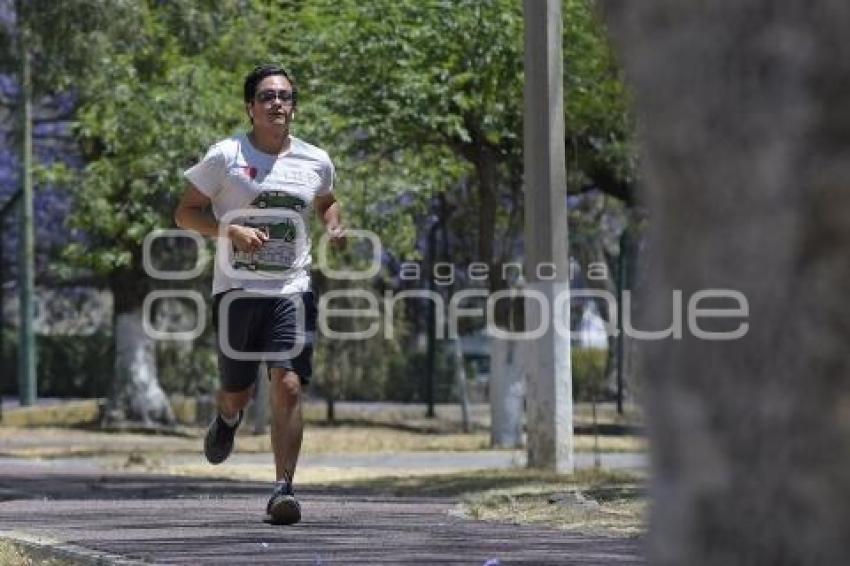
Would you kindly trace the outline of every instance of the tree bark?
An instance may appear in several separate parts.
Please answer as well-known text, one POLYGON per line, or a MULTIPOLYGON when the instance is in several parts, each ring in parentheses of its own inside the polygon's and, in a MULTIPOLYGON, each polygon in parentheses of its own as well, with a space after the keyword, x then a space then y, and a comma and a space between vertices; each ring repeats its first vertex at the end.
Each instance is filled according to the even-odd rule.
POLYGON ((172 425, 175 421, 175 416, 167 398, 159 383, 157 375, 155 341, 144 332, 141 307, 147 287, 145 275, 117 271, 110 279, 114 301, 114 334, 116 346, 115 372, 103 420, 104 424, 135 423, 150 426, 157 424, 172 425))
MULTIPOLYGON (((513 351, 521 349, 521 344, 513 344, 491 336, 490 341, 491 369, 490 373, 489 396, 491 411, 491 446, 498 448, 513 448, 522 446, 522 424, 525 383, 522 368, 515 366, 513 351)), ((498 157, 493 149, 481 142, 469 156, 475 166, 478 186, 479 206, 479 230, 478 253, 480 259, 489 263, 488 286, 491 294, 508 288, 504 278, 502 266, 494 252, 499 166, 498 157)), ((488 322, 504 329, 512 328, 511 311, 511 299, 501 299, 495 305, 494 320, 488 322)))
MULTIPOLYGON (((525 360, 523 354, 527 346, 526 342, 501 339, 492 335, 489 339, 490 367, 489 398, 491 413, 491 446, 495 448, 517 448, 523 446, 523 421, 526 386, 525 379, 525 360)), ((521 298, 513 299, 503 298, 496 303, 493 321, 487 322, 500 328, 517 332, 523 330, 523 325, 517 325, 513 312, 522 309, 516 304, 522 302, 521 298)), ((507 284, 502 275, 502 264, 492 263, 490 271, 490 294, 507 289, 507 284)))
POLYGON ((470 432, 469 398, 465 365, 460 338, 453 340, 453 349, 455 368, 455 378, 458 398, 461 410, 461 417, 462 431, 466 433, 470 432))
MULTIPOLYGON (((846 97, 850 89, 850 5, 844 0, 826 0, 816 3, 739 0, 732 2, 684 2, 676 0, 607 1, 605 11, 632 85, 641 130, 644 190, 642 196, 650 208, 649 268, 640 305, 642 330, 669 326, 673 288, 683 290, 684 304, 700 289, 735 289, 748 300, 749 317, 697 320, 702 330, 730 331, 747 321, 749 332, 741 339, 726 341, 699 340, 686 324, 683 339, 646 342, 642 355, 652 458, 652 505, 649 548, 651 564, 705 566, 820 564, 850 564, 850 450, 850 356, 850 303, 845 295, 850 273, 847 251, 850 247, 850 106, 846 97)), ((701 308, 729 308, 728 302, 703 301, 701 308)))
POLYGON ((497 448, 515 448, 523 446, 523 424, 525 393, 525 351, 527 347, 525 342, 490 337, 490 368, 489 397, 491 413, 491 446, 497 448))
POLYGON ((107 404, 106 422, 111 424, 130 421, 147 426, 157 423, 166 424, 174 424, 175 418, 169 402, 157 379, 155 349, 155 341, 145 334, 142 325, 142 313, 141 309, 115 314, 115 333, 116 347, 115 376, 111 395, 107 404))

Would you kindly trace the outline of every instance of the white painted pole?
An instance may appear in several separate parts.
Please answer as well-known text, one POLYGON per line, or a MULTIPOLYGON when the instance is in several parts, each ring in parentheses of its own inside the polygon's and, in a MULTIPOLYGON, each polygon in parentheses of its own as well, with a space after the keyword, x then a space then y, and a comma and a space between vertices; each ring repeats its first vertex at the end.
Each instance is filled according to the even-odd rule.
POLYGON ((574 467, 573 448, 572 403, 569 338, 556 333, 554 317, 560 317, 568 329, 569 301, 563 301, 565 307, 558 313, 553 311, 556 295, 569 292, 569 267, 567 245, 566 172, 565 163, 561 0, 524 0, 525 35, 524 144, 526 288, 530 292, 539 291, 546 300, 552 317, 546 317, 536 300, 526 300, 526 330, 539 329, 543 320, 550 319, 544 335, 528 344, 527 397, 528 466, 566 473, 572 472, 574 467), (549 279, 552 269, 545 269, 541 279, 537 268, 543 264, 554 264, 555 279, 549 279))

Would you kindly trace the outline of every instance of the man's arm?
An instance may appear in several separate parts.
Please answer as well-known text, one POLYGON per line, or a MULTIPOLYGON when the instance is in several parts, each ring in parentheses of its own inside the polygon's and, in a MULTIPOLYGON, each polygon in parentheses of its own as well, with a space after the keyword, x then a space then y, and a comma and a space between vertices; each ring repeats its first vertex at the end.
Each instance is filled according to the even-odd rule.
POLYGON ((344 228, 341 218, 341 207, 334 197, 333 193, 321 196, 317 196, 314 200, 314 208, 318 217, 325 227, 331 238, 331 243, 339 247, 344 247, 346 242, 344 228))
MULTIPOLYGON (((175 211, 174 218, 177 225, 181 228, 188 230, 194 230, 207 237, 219 237, 221 227, 209 209, 211 202, 209 198, 191 184, 188 184, 175 211)), ((266 234, 257 229, 231 224, 226 227, 224 235, 231 239, 240 251, 249 252, 258 250, 268 238, 266 234)))

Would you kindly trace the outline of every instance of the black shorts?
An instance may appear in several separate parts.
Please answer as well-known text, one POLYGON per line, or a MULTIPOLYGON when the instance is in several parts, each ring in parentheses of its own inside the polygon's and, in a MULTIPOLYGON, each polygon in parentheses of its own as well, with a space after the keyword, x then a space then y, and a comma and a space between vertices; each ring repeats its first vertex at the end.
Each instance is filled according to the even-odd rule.
POLYGON ((213 323, 216 330, 220 379, 222 389, 229 392, 242 391, 254 384, 257 376, 259 361, 264 360, 269 368, 285 368, 295 372, 303 385, 308 384, 312 371, 312 358, 317 312, 313 293, 309 292, 286 295, 268 295, 252 294, 240 289, 232 289, 213 296, 213 323), (227 335, 223 337, 223 329, 219 327, 219 319, 225 320, 224 308, 229 310, 227 318, 227 335), (236 293, 229 304, 222 304, 222 299, 230 293, 236 293), (224 338, 228 341, 230 349, 235 352, 235 358, 228 355, 224 338))

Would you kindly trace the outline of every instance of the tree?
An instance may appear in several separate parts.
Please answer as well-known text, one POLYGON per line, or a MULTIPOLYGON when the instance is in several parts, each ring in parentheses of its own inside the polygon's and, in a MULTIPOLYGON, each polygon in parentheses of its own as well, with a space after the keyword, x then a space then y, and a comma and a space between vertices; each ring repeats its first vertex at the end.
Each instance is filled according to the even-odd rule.
POLYGON ((73 267, 90 269, 107 277, 114 297, 116 353, 116 372, 106 416, 109 421, 172 422, 173 414, 157 379, 154 342, 143 330, 142 303, 150 291, 163 284, 147 276, 142 267, 142 242, 152 230, 173 226, 172 212, 185 185, 181 171, 199 158, 211 143, 234 130, 243 120, 240 88, 243 75, 258 62, 270 56, 262 38, 282 28, 276 26, 285 17, 265 6, 215 6, 199 1, 185 0, 177 2, 135 4, 134 32, 112 49, 101 52, 99 61, 86 74, 75 76, 74 89, 78 99, 75 132, 86 164, 81 173, 68 179, 75 193, 75 207, 69 221, 88 235, 88 243, 68 245, 64 257, 73 267))
POLYGON ((98 23, 113 31, 119 26, 108 26, 105 14, 98 9, 97 3, 84 0, 67 4, 56 4, 36 0, 32 2, 17 1, 0 6, 3 18, 0 28, 0 71, 17 72, 18 86, 17 115, 21 117, 19 131, 21 135, 21 168, 22 187, 19 206, 21 211, 18 238, 21 244, 19 253, 20 335, 18 352, 19 368, 19 395, 22 404, 32 404, 36 393, 36 361, 33 324, 35 314, 34 303, 35 231, 33 225, 33 172, 32 113, 33 99, 61 88, 69 76, 69 68, 80 72, 87 68, 87 58, 97 51, 98 23), (83 32, 92 31, 95 38, 90 42, 76 37, 60 43, 54 26, 78 28, 83 32))
MULTIPOLYGON (((422 196, 466 186, 472 189, 457 204, 465 213, 457 215, 461 235, 472 242, 467 260, 485 262, 489 265, 487 288, 494 293, 510 286, 501 266, 517 258, 517 241, 522 225, 522 16, 520 3, 509 0, 454 2, 371 2, 316 0, 305 5, 304 22, 314 40, 310 47, 312 90, 321 93, 328 131, 342 152, 361 153, 382 161, 388 170, 402 171, 406 186, 419 188, 422 196)), ((632 181, 631 125, 619 73, 594 17, 592 1, 570 0, 564 10, 566 103, 569 185, 583 190, 596 186, 630 202, 632 181)), ((496 322, 500 327, 518 326, 510 319, 522 320, 521 309, 512 309, 509 300, 497 302, 496 322)), ((494 358, 502 357, 502 348, 497 348, 494 358)))
POLYGON ((825 1, 813 6, 762 0, 714 3, 688 3, 672 0, 607 3, 608 20, 634 90, 646 183, 642 194, 652 218, 642 329, 666 328, 671 322, 672 290, 681 290, 686 301, 705 289, 733 289, 741 297, 699 301, 699 308, 731 309, 726 318, 697 318, 698 328, 712 332, 746 331, 740 338, 724 341, 699 339, 688 325, 681 339, 646 342, 644 346, 648 429, 653 450, 650 562, 662 565, 842 564, 848 562, 850 513, 843 503, 850 495, 846 398, 850 377, 846 350, 850 304, 847 300, 850 194, 848 190, 850 138, 846 94, 850 78, 850 42, 847 35, 848 8, 845 1, 825 1), (747 309, 734 313, 745 298, 747 309))

